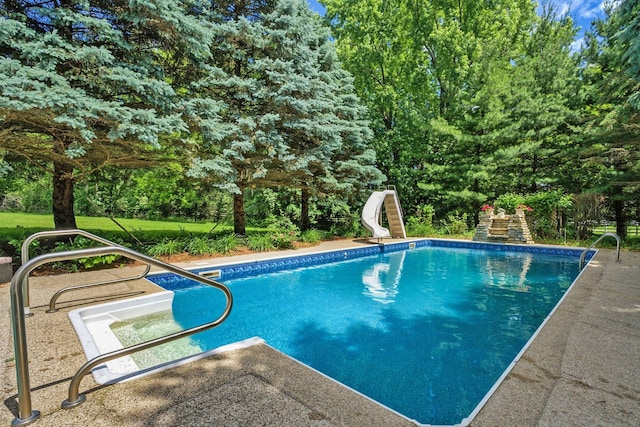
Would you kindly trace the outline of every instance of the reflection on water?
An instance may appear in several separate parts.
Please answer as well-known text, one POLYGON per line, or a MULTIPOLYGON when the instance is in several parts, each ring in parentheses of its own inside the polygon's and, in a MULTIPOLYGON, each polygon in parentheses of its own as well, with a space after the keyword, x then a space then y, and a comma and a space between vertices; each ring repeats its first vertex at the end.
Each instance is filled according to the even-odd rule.
POLYGON ((517 257, 495 258, 497 257, 487 257, 483 266, 483 271, 485 271, 488 279, 489 286, 496 287, 507 290, 521 292, 530 292, 530 286, 527 282, 527 274, 530 270, 533 259, 533 255, 524 253, 517 257))
POLYGON ((375 263, 372 267, 365 270, 362 275, 362 282, 365 288, 362 294, 374 300, 383 304, 388 304, 394 302, 395 297, 398 293, 398 286, 402 276, 402 272, 406 251, 399 257, 391 257, 386 260, 389 262, 381 262, 375 263))
MULTIPOLYGON (((454 424, 468 416, 530 338, 578 274, 577 256, 570 256, 426 247, 422 249, 390 253, 228 281, 234 296, 234 308, 228 319, 218 327, 191 337, 204 351, 255 336, 263 338, 268 344, 367 396, 411 418, 426 424, 454 424)), ((172 313, 183 328, 199 325, 204 317, 210 314, 214 303, 224 307, 224 299, 219 292, 204 285, 176 291, 172 313)))

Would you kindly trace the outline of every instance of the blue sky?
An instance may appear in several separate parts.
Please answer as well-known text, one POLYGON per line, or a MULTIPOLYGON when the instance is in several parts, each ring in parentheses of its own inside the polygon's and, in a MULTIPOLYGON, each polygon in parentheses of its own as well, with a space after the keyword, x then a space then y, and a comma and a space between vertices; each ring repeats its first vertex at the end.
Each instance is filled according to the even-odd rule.
MULTIPOLYGON (((574 47, 577 49, 583 34, 585 30, 589 29, 591 21, 604 15, 603 10, 603 6, 606 1, 600 0, 548 0, 550 3, 555 5, 560 14, 569 13, 576 25, 580 27, 580 31, 574 47)), ((323 15, 326 9, 316 0, 308 0, 311 9, 323 15)))

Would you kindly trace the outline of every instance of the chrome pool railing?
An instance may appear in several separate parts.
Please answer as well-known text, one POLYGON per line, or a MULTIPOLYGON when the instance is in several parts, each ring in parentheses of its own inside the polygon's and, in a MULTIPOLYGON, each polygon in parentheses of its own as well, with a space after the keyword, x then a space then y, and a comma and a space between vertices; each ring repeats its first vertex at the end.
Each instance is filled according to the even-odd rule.
POLYGON ((37 420, 40 416, 40 412, 32 409, 26 330, 25 301, 25 287, 24 283, 30 272, 36 268, 47 263, 86 257, 119 254, 144 263, 150 266, 156 266, 181 276, 218 289, 224 293, 226 301, 225 307, 221 315, 213 321, 168 335, 127 347, 98 356, 86 362, 76 373, 71 380, 68 397, 62 404, 62 408, 66 409, 74 407, 85 401, 85 396, 79 393, 79 386, 82 379, 92 368, 104 362, 219 326, 229 316, 233 303, 233 298, 229 289, 223 284, 181 268, 147 256, 121 246, 106 246, 104 247, 92 248, 45 254, 36 257, 22 265, 13 276, 10 287, 12 328, 14 343, 18 397, 18 415, 12 422, 12 426, 20 426, 29 424, 37 420))
POLYGON ((616 240, 617 252, 617 263, 621 262, 620 255, 620 248, 621 240, 619 236, 615 233, 611 232, 607 232, 601 236, 593 243, 586 249, 581 253, 580 257, 579 266, 579 271, 584 267, 584 263, 586 255, 596 244, 606 237, 612 237, 616 240))
MULTIPOLYGON (((32 243, 38 239, 45 237, 67 236, 78 235, 85 237, 108 246, 119 247, 123 246, 81 229, 71 229, 67 230, 58 230, 38 232, 28 237, 23 243, 21 249, 21 260, 23 265, 29 261, 29 248, 32 243)), ((76 290, 107 285, 115 283, 120 283, 144 278, 150 271, 151 265, 147 264, 145 270, 138 275, 99 282, 68 287, 59 290, 52 296, 47 313, 52 313, 57 311, 55 305, 58 299, 62 294, 76 290)), ((28 276, 24 279, 24 293, 25 315, 30 316, 30 306, 29 279, 28 276)))

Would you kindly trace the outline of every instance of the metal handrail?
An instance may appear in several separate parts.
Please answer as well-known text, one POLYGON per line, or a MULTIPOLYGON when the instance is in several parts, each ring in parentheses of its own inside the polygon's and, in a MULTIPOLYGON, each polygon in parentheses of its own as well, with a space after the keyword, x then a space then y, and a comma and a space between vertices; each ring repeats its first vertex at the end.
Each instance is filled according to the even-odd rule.
POLYGON ((580 271, 584 266, 584 261, 587 253, 599 242, 606 237, 611 237, 615 238, 617 246, 617 263, 621 262, 620 257, 620 248, 621 240, 619 236, 615 233, 611 232, 607 232, 600 236, 597 240, 581 253, 580 257, 579 266, 580 271))
MULTIPOLYGON (((44 237, 80 235, 108 246, 125 247, 84 230, 76 229, 70 229, 68 230, 58 230, 38 232, 28 237, 23 243, 21 249, 22 265, 29 261, 29 247, 34 240, 44 237)), ((52 296, 47 313, 57 312, 55 305, 57 300, 62 294, 75 290, 112 284, 141 279, 145 277, 151 269, 151 265, 147 264, 145 270, 140 274, 134 276, 116 279, 107 281, 69 287, 61 289, 52 296)), ((25 288, 24 292, 25 298, 25 311, 26 315, 30 315, 29 280, 27 276, 24 283, 25 288)))
POLYGON ((31 271, 44 264, 52 262, 74 259, 87 256, 98 256, 110 254, 119 254, 169 271, 184 277, 221 290, 226 298, 226 306, 220 317, 213 321, 185 330, 101 355, 85 363, 73 377, 69 389, 69 398, 62 403, 62 408, 70 408, 78 405, 85 401, 85 396, 78 393, 81 379, 95 366, 103 362, 197 333, 217 326, 227 318, 231 311, 233 300, 230 290, 223 284, 175 266, 139 253, 128 248, 117 246, 98 247, 39 255, 20 267, 13 276, 10 286, 12 326, 13 333, 18 394, 18 416, 13 420, 12 425, 17 426, 29 424, 38 419, 40 415, 39 411, 32 410, 31 401, 25 318, 24 295, 24 281, 31 271))

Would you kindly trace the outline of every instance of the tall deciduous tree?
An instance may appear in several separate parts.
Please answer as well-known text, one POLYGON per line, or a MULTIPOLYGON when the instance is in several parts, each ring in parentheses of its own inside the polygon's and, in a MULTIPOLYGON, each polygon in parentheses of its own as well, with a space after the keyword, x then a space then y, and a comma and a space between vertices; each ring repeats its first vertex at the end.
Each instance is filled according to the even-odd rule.
POLYGON ((407 206, 433 203, 441 213, 458 208, 468 209, 475 208, 489 197, 489 177, 493 167, 484 160, 496 151, 498 142, 490 132, 506 113, 500 95, 509 89, 509 79, 515 62, 523 53, 524 38, 532 31, 535 5, 532 1, 508 0, 496 2, 458 1, 389 1, 355 2, 339 0, 326 0, 327 20, 332 23, 337 40, 339 55, 348 69, 354 74, 359 95, 366 101, 375 126, 378 157, 382 169, 397 186, 407 206))
POLYGON ((0 133, 2 137, 2 149, 15 153, 49 171, 53 177, 53 215, 56 228, 75 228, 73 185, 94 170, 110 165, 136 167, 150 163, 152 151, 159 148, 161 136, 177 135, 187 129, 180 115, 176 113, 176 94, 160 64, 167 53, 180 51, 196 57, 207 54, 211 39, 207 26, 184 13, 194 8, 186 1, 161 0, 152 2, 58 0, 50 1, 17 0, 0 2, 1 17, 0 22, 0 133))

